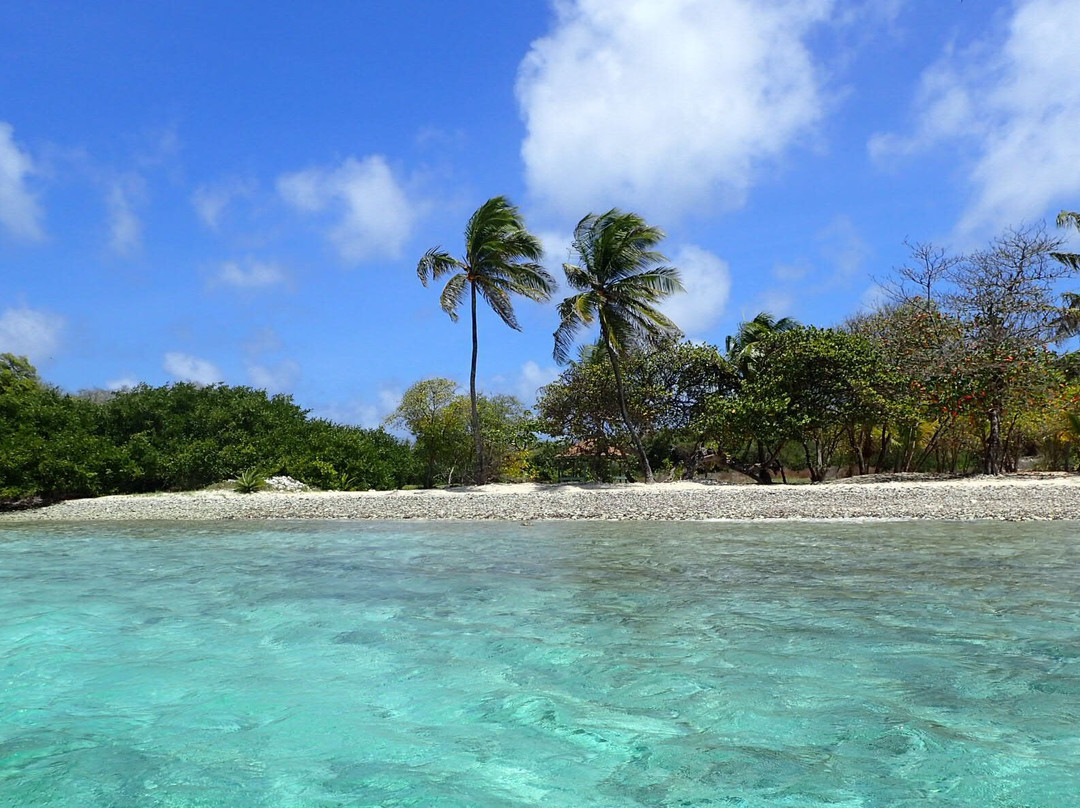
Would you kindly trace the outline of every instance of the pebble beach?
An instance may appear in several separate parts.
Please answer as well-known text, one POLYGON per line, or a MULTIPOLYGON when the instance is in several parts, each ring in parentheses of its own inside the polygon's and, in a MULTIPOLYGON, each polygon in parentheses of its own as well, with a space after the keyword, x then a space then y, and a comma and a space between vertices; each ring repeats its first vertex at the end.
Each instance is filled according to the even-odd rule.
POLYGON ((272 491, 244 494, 224 490, 116 496, 67 501, 39 509, 0 513, 0 522, 140 520, 313 519, 396 520, 600 520, 934 519, 939 520, 1080 520, 1080 476, 1037 474, 940 480, 862 482, 855 478, 817 485, 778 485, 768 486, 675 482, 651 484, 502 484, 423 491, 353 492, 272 491))

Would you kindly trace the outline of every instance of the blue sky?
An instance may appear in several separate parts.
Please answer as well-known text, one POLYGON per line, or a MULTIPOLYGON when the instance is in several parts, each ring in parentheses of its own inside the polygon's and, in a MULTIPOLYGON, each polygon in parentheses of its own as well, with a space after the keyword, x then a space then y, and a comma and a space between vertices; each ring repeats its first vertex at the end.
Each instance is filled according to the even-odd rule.
MULTIPOLYGON (((532 230, 543 237, 553 274, 559 278, 573 226, 584 214, 616 207, 637 211, 669 233, 663 250, 683 272, 688 294, 670 302, 669 312, 691 337, 720 344, 739 322, 763 309, 819 325, 834 325, 874 301, 874 280, 905 260, 904 238, 964 249, 980 245, 1004 228, 1080 207, 1080 19, 1075 0, 521 0, 155 4, 103 2, 4 3, 0 17, 0 350, 29 355, 47 380, 69 390, 185 380, 246 384, 292 394, 300 405, 341 422, 377 425, 412 382, 437 375, 468 381, 469 335, 466 318, 454 325, 438 307, 438 290, 419 285, 415 262, 432 245, 460 253, 464 222, 484 199, 503 193, 520 205, 532 230)), ((525 400, 557 373, 551 355, 555 306, 519 301, 523 333, 511 332, 489 312, 481 313, 480 387, 525 400)))

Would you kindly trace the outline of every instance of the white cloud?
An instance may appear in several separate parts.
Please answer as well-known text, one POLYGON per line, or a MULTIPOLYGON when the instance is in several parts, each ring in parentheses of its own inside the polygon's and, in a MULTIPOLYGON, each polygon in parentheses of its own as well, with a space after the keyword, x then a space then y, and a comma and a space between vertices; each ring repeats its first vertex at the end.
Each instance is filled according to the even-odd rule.
POLYGON ((907 0, 862 0, 862 2, 849 3, 838 9, 837 23, 847 26, 874 24, 893 25, 897 20, 907 0))
POLYGON ((270 366, 259 364, 249 364, 247 370, 253 386, 271 393, 288 392, 295 384, 300 377, 301 369, 299 363, 290 359, 285 359, 270 366))
POLYGON ((333 209, 340 213, 340 220, 327 232, 330 239, 345 262, 356 263, 379 257, 398 257, 411 233, 416 216, 415 208, 394 176, 384 157, 373 155, 359 160, 349 156, 339 167, 328 169, 316 168, 280 176, 277 182, 278 193, 290 205, 303 213, 318 214, 333 209))
POLYGON ((675 257, 673 263, 679 270, 686 292, 674 295, 663 301, 660 308, 669 317, 687 334, 700 335, 717 323, 723 314, 730 292, 730 273, 728 263, 712 253, 691 244, 682 248, 675 257))
POLYGON ((241 289, 255 289, 264 288, 282 283, 288 278, 285 272, 277 263, 259 261, 248 257, 243 262, 233 261, 224 262, 220 267, 213 281, 218 284, 230 286, 241 289))
POLYGON ((1075 0, 1017 0, 1002 41, 987 41, 960 52, 950 48, 936 64, 925 70, 916 104, 918 123, 913 135, 881 134, 870 140, 870 154, 881 162, 923 151, 943 141, 956 140, 965 145, 972 161, 966 175, 973 194, 957 228, 961 234, 979 233, 1047 214, 1053 206, 1073 204, 1080 191, 1080 65, 1074 46, 1080 35, 1080 19, 1075 0))
POLYGON ((544 231, 537 234, 542 243, 544 251, 543 262, 557 277, 561 276, 561 268, 564 263, 574 263, 580 259, 573 252, 573 239, 572 234, 554 231, 544 231))
POLYGON ((760 294, 756 300, 756 305, 749 310, 744 310, 739 320, 748 320, 752 319, 762 312, 766 312, 777 318, 787 317, 793 314, 795 306, 795 299, 792 294, 782 290, 774 288, 760 294))
POLYGON ((9 308, 0 313, 0 351, 26 357, 34 364, 50 358, 59 349, 65 321, 62 316, 44 311, 31 309, 24 306, 19 308, 9 308))
POLYGON ((860 313, 866 313, 875 311, 890 300, 888 292, 884 287, 879 284, 875 283, 866 288, 860 297, 858 311, 860 313))
POLYGON ((402 392, 399 388, 391 386, 381 386, 378 391, 376 403, 358 399, 346 402, 336 402, 318 409, 315 415, 337 423, 357 425, 369 429, 379 428, 387 416, 396 409, 401 400, 402 392))
POLYGON ((113 391, 119 391, 134 388, 139 384, 139 381, 133 377, 124 377, 117 379, 106 382, 106 389, 113 391))
POLYGON ((384 418, 396 409, 400 404, 403 396, 403 392, 400 388, 394 387, 380 387, 377 394, 377 405, 378 411, 382 413, 382 417, 384 418))
POLYGON ((560 372, 555 365, 543 367, 534 361, 529 360, 522 366, 516 392, 517 398, 527 406, 531 406, 535 402, 538 390, 556 379, 560 372))
POLYGON ((106 198, 110 235, 110 246, 118 255, 129 257, 140 251, 142 240, 142 226, 134 208, 135 202, 144 190, 142 180, 136 175, 128 174, 111 182, 106 198))
POLYGON ((778 157, 817 123, 823 112, 820 78, 803 38, 832 12, 833 0, 621 0, 563 0, 556 4, 558 19, 553 33, 534 42, 518 73, 517 94, 528 131, 522 149, 529 189, 550 207, 565 215, 604 210, 612 206, 646 208, 653 214, 673 215, 711 201, 730 208, 741 205, 761 165, 778 157))
POLYGON ((26 178, 35 172, 31 158, 14 142, 13 128, 10 124, 0 121, 0 224, 11 235, 17 238, 36 240, 43 238, 42 211, 35 197, 26 186, 26 178))
POLYGON ((255 191, 255 186, 253 182, 234 179, 225 182, 214 184, 206 184, 199 187, 192 193, 191 202, 200 220, 211 230, 218 230, 223 216, 229 205, 238 198, 246 198, 252 196, 255 191))
POLYGON ((206 385, 214 384, 223 380, 223 374, 212 362, 179 352, 168 352, 164 358, 163 369, 177 381, 186 381, 206 385))

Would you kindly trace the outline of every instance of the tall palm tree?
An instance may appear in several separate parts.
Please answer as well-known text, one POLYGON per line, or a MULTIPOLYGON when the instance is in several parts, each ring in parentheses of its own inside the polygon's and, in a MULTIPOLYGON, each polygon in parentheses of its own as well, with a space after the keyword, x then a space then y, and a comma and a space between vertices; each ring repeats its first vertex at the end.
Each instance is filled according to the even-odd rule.
POLYGON ((662 265, 667 259, 653 248, 665 237, 663 231, 647 224, 639 215, 613 209, 601 215, 589 214, 580 221, 575 230, 573 245, 581 260, 580 265, 564 264, 563 268, 569 285, 580 292, 567 298, 559 306, 560 324, 555 333, 554 357, 560 364, 566 361, 577 332, 595 321, 599 322, 601 344, 606 352, 614 373, 621 416, 634 444, 647 482, 654 482, 653 473, 637 430, 629 417, 620 365, 620 357, 631 345, 681 333, 675 324, 654 306, 672 293, 684 291, 677 268, 662 265))
POLYGON ((511 295, 518 294, 537 302, 548 301, 557 287, 555 280, 539 263, 543 250, 540 240, 527 231, 518 208, 501 195, 484 203, 470 218, 465 229, 465 253, 459 260, 438 247, 428 250, 418 263, 417 272, 423 286, 446 275, 450 275, 441 294, 441 307, 456 323, 459 309, 467 295, 470 302, 472 341, 470 381, 471 423, 476 448, 478 482, 486 482, 483 446, 477 403, 476 380, 478 348, 477 297, 481 296, 505 324, 516 330, 521 330, 512 305, 511 295))

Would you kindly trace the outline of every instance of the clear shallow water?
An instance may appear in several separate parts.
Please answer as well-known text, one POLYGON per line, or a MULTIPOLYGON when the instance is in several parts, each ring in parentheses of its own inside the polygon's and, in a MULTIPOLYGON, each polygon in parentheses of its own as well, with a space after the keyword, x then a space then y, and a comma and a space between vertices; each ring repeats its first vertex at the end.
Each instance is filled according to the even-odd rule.
POLYGON ((78 808, 153 806, 476 806, 860 806, 1062 807, 1080 805, 1080 524, 612 524, 301 523, 36 526, 0 529, 0 806, 78 808))

